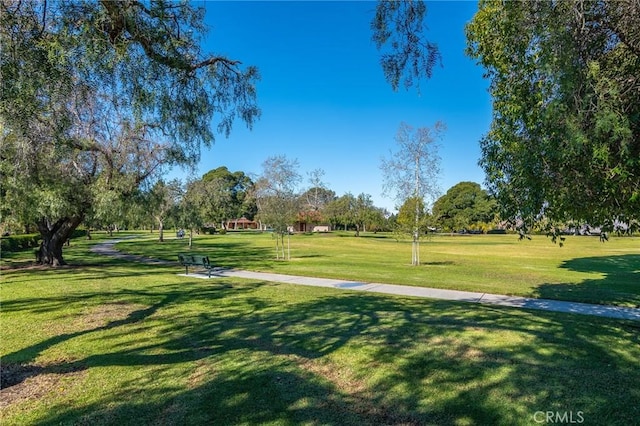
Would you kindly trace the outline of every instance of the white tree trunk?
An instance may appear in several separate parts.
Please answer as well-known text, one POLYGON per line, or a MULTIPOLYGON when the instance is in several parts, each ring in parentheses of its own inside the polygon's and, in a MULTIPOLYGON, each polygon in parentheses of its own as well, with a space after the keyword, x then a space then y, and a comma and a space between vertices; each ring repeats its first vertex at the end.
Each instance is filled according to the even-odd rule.
POLYGON ((280 243, 282 259, 285 260, 285 256, 284 239, 284 234, 283 234, 280 236, 281 240, 281 245, 280 243))
POLYGON ((412 261, 412 265, 417 266, 420 264, 419 253, 420 221, 420 208, 419 197, 421 193, 420 189, 420 156, 416 155, 415 161, 416 165, 415 174, 415 221, 413 236, 412 261))
POLYGON ((412 242, 412 265, 417 267, 420 263, 419 242, 419 237, 418 232, 414 232, 412 242))

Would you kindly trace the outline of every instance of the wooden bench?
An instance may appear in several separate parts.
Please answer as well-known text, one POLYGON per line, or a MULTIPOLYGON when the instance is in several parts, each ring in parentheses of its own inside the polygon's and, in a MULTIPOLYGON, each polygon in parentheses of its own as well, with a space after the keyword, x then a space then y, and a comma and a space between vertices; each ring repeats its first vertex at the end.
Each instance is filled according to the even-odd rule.
POLYGON ((213 267, 210 262, 208 256, 199 255, 183 254, 178 254, 179 261, 185 268, 185 274, 189 275, 188 274, 188 270, 189 266, 201 267, 207 270, 209 279, 211 276, 211 271, 213 267))

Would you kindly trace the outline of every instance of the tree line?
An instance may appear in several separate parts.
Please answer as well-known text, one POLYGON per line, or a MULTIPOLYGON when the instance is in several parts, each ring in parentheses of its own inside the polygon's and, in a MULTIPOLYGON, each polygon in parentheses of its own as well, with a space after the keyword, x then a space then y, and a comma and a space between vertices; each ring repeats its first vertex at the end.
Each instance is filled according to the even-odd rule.
MULTIPOLYGON (((169 228, 208 233, 225 232, 229 223, 242 217, 258 223, 257 229, 270 230, 282 235, 295 231, 311 232, 315 225, 329 225, 332 230, 353 231, 356 237, 362 232, 411 232, 415 217, 415 200, 407 199, 396 214, 375 205, 370 194, 362 193, 355 195, 349 192, 339 196, 323 182, 324 171, 320 168, 307 173, 305 183, 296 161, 281 155, 264 160, 262 173, 255 178, 242 171, 231 172, 224 166, 209 171, 200 178, 184 182, 177 179, 167 182, 160 180, 147 190, 138 192, 136 202, 127 205, 125 199, 113 205, 113 216, 86 220, 85 226, 103 229, 130 228, 156 230, 160 241, 164 241, 164 231, 169 228)), ((436 229, 446 232, 462 230, 486 231, 498 223, 498 210, 496 202, 478 183, 460 182, 438 198, 431 209, 421 206, 422 217, 420 228, 421 233, 436 229)))

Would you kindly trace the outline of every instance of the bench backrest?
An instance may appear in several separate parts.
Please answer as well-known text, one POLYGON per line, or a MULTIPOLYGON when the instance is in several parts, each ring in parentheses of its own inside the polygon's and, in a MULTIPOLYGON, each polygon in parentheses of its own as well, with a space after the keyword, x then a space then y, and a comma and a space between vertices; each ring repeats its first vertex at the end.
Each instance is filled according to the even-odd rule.
POLYGON ((178 254, 179 261, 181 264, 196 265, 209 266, 210 264, 208 256, 196 255, 178 254))
POLYGON ((191 256, 194 264, 202 265, 204 266, 208 266, 209 264, 209 260, 208 256, 198 255, 193 255, 191 256))

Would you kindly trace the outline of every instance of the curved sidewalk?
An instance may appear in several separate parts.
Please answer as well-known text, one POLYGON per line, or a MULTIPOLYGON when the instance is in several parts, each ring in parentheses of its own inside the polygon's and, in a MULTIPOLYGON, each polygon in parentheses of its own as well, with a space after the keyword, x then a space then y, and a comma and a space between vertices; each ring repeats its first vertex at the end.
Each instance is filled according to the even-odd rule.
MULTIPOLYGON (((482 293, 388 284, 380 283, 369 283, 322 278, 307 277, 281 274, 219 268, 211 272, 211 279, 220 278, 239 278, 291 284, 388 294, 474 303, 488 304, 511 307, 550 311, 640 321, 640 309, 545 299, 530 298, 482 293)), ((168 265, 177 265, 177 262, 171 262, 122 253, 115 249, 115 244, 124 239, 117 239, 94 245, 90 250, 96 253, 132 261, 168 265)), ((177 275, 197 278, 208 279, 207 273, 196 272, 189 274, 181 273, 177 275)))
MULTIPOLYGON (((212 271, 211 277, 232 277, 310 286, 323 287, 408 296, 497 305, 502 306, 561 312, 640 321, 640 309, 554 300, 529 298, 473 292, 377 283, 369 283, 331 279, 296 276, 280 274, 223 269, 212 271)), ((208 278, 206 274, 200 273, 185 275, 191 277, 208 278)))

